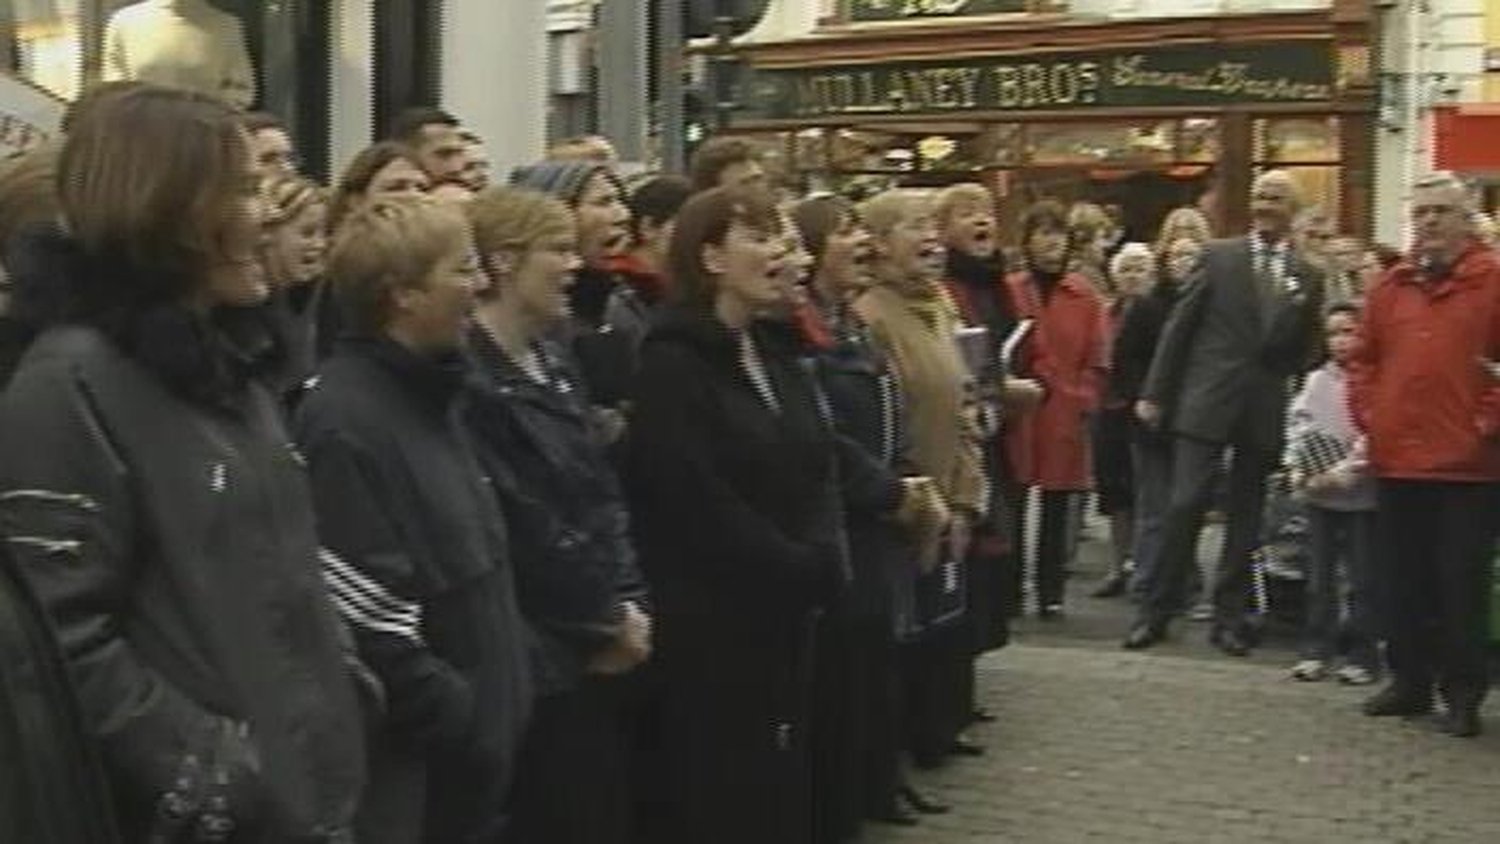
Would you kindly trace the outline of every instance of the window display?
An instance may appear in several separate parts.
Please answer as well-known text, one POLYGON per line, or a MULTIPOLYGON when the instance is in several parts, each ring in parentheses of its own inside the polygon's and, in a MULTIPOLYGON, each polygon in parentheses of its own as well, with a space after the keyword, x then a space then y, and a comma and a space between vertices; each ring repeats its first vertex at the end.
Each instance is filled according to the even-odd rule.
POLYGON ((313 175, 326 175, 327 111, 331 4, 309 0, 0 0, 0 69, 64 101, 72 101, 93 84, 113 80, 140 80, 208 92, 241 108, 271 112, 286 122, 313 175))
POLYGON ((138 80, 190 89, 218 96, 243 109, 249 107, 256 99, 256 85, 240 19, 201 0, 141 0, 117 10, 109 19, 104 34, 102 80, 138 80))
POLYGON ((257 103, 257 71, 250 36, 276 30, 279 19, 296 17, 301 2, 258 3, 199 0, 12 0, 0 14, 0 33, 6 42, 0 49, 9 70, 66 101, 74 99, 88 86, 96 81, 139 80, 192 89, 220 96, 242 109, 257 103))

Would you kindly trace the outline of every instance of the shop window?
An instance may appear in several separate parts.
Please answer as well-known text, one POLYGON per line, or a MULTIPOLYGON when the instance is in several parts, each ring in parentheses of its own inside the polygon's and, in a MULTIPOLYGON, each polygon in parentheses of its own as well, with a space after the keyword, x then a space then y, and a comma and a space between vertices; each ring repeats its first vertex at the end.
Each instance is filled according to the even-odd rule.
POLYGON ((1127 123, 1068 122, 1030 124, 1026 131, 1026 151, 1029 164, 1043 166, 1071 166, 1107 163, 1139 165, 1172 163, 1176 156, 1176 123, 1172 121, 1146 121, 1127 123))
POLYGON ((1332 163, 1340 160, 1340 142, 1339 119, 1335 117, 1316 117, 1312 118, 1268 118, 1255 120, 1253 133, 1254 155, 1257 162, 1274 163, 1332 163))
POLYGON ((1188 118, 1181 122, 1178 138, 1178 158, 1179 162, 1211 163, 1219 160, 1221 148, 1219 121, 1215 118, 1188 118))
POLYGON ((288 122, 303 149, 322 149, 326 130, 327 24, 329 4, 306 0, 10 0, 0 10, 0 52, 6 69, 63 100, 72 101, 91 85, 102 80, 139 79, 212 93, 244 109, 257 108, 274 112, 288 122))

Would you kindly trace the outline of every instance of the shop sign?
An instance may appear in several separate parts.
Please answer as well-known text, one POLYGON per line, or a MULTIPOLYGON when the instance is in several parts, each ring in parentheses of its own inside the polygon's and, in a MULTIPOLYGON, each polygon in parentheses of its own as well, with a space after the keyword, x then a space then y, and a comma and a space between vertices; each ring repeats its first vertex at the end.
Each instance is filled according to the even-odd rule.
POLYGON ((900 20, 913 18, 1019 12, 1027 11, 1027 0, 849 0, 849 18, 855 22, 900 20))
POLYGON ((0 73, 0 158, 29 149, 45 141, 55 133, 60 123, 64 104, 40 89, 12 75, 0 73))
POLYGON ((1107 107, 1216 106, 1229 104, 1323 102, 1332 99, 1334 86, 1334 49, 1326 40, 1306 40, 1260 45, 1191 45, 1069 53, 1014 55, 966 60, 755 71, 746 82, 745 118, 803 118, 992 110, 1006 111, 1107 107))

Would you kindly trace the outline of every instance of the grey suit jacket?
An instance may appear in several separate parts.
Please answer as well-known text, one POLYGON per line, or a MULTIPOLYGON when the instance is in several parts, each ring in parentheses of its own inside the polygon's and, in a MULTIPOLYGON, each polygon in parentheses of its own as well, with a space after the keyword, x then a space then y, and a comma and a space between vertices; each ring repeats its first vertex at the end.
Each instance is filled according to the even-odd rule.
POLYGON ((1323 276, 1315 268, 1292 256, 1287 261, 1287 279, 1269 313, 1262 310, 1253 272, 1249 238, 1241 237, 1210 242, 1163 332, 1141 396, 1163 407, 1166 427, 1172 432, 1210 442, 1232 444, 1273 457, 1281 452, 1288 399, 1287 379, 1312 367, 1322 353, 1323 276))

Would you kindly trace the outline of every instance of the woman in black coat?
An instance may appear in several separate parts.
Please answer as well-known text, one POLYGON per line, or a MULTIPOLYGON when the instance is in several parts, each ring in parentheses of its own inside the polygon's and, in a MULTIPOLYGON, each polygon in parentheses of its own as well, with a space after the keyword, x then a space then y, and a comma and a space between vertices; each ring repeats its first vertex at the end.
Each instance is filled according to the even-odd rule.
POLYGON ((99 742, 125 840, 227 840, 237 842, 347 842, 363 778, 359 707, 345 665, 338 624, 319 577, 316 538, 304 472, 283 430, 277 401, 256 381, 262 366, 241 311, 266 297, 254 256, 258 236, 247 144, 235 113, 215 99, 144 85, 97 101, 73 128, 61 156, 58 185, 68 232, 39 234, 11 253, 17 318, 39 331, 0 402, 0 528, 54 625, 76 682, 85 720, 99 742))
POLYGON ((759 193, 716 188, 694 197, 683 207, 669 251, 676 303, 664 311, 645 344, 631 434, 629 496, 642 559, 657 610, 654 643, 663 694, 664 755, 671 814, 663 840, 680 844, 806 842, 812 833, 806 742, 814 623, 819 612, 837 598, 848 579, 834 433, 819 406, 813 383, 798 361, 796 344, 756 318, 786 312, 787 288, 780 279, 790 255, 773 205, 759 193))
POLYGON ((298 411, 298 440, 306 455, 325 554, 323 575, 367 662, 386 688, 386 715, 372 735, 372 770, 359 821, 360 844, 495 844, 505 832, 507 801, 531 700, 530 636, 517 607, 503 517, 463 424, 458 407, 468 366, 460 350, 479 277, 463 212, 420 196, 376 199, 345 219, 330 258, 330 276, 346 329, 298 411))
POLYGON ((901 705, 897 643, 911 633, 915 620, 916 534, 938 528, 936 489, 930 479, 915 477, 907 457, 905 406, 893 372, 848 302, 871 284, 872 239, 848 203, 833 196, 802 201, 793 211, 793 219, 813 260, 805 338, 813 349, 813 366, 839 435, 852 575, 851 586, 820 620, 813 731, 813 765, 819 841, 850 840, 864 818, 906 825, 916 821, 900 807, 900 798, 929 807, 906 783, 900 768, 901 705))
POLYGON ((537 702, 523 750, 512 825, 514 840, 570 844, 630 842, 630 732, 625 714, 634 685, 611 680, 636 668, 649 654, 649 621, 644 611, 645 591, 630 541, 623 494, 581 380, 566 350, 546 335, 568 320, 568 288, 578 263, 574 217, 563 203, 535 191, 491 188, 466 206, 487 278, 468 338, 473 364, 464 414, 507 517, 521 610, 536 633, 537 702))

